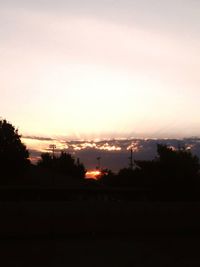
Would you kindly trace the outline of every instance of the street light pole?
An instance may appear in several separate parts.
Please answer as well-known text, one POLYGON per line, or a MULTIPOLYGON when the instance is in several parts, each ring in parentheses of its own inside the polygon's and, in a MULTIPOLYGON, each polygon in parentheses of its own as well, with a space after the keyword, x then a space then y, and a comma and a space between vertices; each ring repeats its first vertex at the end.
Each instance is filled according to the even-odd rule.
POLYGON ((52 157, 54 160, 56 146, 55 144, 53 144, 49 145, 49 148, 52 149, 52 157))

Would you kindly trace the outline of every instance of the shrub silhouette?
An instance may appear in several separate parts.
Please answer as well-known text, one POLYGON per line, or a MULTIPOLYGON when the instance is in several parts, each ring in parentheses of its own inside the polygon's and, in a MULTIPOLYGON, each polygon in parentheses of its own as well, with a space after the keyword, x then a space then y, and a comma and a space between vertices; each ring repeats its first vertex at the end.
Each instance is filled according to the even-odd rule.
POLYGON ((18 131, 13 125, 9 123, 5 120, 0 120, 0 159, 1 175, 2 173, 5 177, 5 174, 17 174, 23 172, 28 165, 30 164, 29 157, 29 153, 25 146, 21 141, 21 137, 18 133, 18 131))

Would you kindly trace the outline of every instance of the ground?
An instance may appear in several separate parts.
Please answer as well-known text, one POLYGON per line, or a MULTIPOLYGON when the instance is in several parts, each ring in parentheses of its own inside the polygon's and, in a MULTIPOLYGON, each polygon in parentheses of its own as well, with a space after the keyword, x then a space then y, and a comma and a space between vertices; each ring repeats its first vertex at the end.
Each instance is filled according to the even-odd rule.
POLYGON ((5 239, 0 241, 1 260, 2 266, 41 267, 51 267, 71 266, 69 267, 88 266, 103 267, 112 266, 116 267, 121 266, 125 267, 138 266, 171 266, 200 266, 199 242, 200 238, 192 236, 183 236, 135 236, 130 237, 126 236, 98 237, 92 236, 88 237, 74 238, 61 238, 19 239, 5 239))

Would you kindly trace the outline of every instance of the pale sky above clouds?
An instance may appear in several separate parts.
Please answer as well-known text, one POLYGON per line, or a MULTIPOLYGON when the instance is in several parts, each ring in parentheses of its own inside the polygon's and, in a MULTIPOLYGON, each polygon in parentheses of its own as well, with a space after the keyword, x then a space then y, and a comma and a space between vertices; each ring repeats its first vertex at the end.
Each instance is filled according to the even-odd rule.
POLYGON ((17 126, 23 134, 47 136, 66 136, 70 138, 88 138, 129 136, 178 137, 183 136, 200 135, 200 79, 199 75, 200 63, 200 2, 193 0, 164 1, 160 0, 80 1, 42 0, 38 1, 0 0, 0 96, 1 116, 7 119, 17 126))

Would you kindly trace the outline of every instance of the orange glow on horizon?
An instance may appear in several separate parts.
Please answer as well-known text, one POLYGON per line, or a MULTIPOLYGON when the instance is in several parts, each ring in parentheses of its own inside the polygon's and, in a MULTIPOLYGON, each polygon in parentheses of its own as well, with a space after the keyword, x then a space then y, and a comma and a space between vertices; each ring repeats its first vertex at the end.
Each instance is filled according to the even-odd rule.
POLYGON ((92 170, 94 171, 87 171, 86 173, 86 177, 85 175, 86 179, 91 179, 98 180, 98 178, 101 174, 101 171, 97 170, 92 170))

